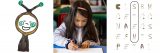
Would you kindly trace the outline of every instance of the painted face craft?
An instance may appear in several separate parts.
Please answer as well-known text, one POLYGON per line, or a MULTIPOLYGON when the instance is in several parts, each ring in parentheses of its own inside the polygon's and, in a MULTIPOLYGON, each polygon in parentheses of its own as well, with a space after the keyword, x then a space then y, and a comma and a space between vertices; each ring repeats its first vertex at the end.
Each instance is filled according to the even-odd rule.
POLYGON ((32 13, 33 10, 39 7, 42 7, 43 5, 43 3, 41 2, 37 5, 34 7, 30 9, 29 9, 24 5, 22 0, 20 0, 19 3, 19 5, 26 9, 27 11, 28 12, 21 13, 21 14, 17 16, 15 23, 16 28, 18 31, 19 32, 22 34, 22 37, 18 45, 18 51, 27 52, 29 52, 29 44, 28 35, 30 35, 34 33, 35 33, 38 28, 38 23, 39 25, 37 17, 32 13))
POLYGON ((21 31, 26 32, 30 32, 37 28, 38 24, 37 20, 31 16, 27 15, 23 15, 20 19, 19 17, 18 26, 18 27, 21 31))

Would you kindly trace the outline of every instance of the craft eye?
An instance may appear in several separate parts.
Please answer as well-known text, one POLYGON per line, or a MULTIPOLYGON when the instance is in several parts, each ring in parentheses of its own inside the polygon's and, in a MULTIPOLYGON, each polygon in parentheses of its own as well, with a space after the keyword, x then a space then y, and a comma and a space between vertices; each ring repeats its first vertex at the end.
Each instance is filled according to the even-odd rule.
POLYGON ((24 21, 20 21, 19 23, 19 27, 20 26, 24 25, 24 21))
POLYGON ((31 22, 30 25, 31 27, 35 27, 36 25, 36 23, 35 22, 31 22))

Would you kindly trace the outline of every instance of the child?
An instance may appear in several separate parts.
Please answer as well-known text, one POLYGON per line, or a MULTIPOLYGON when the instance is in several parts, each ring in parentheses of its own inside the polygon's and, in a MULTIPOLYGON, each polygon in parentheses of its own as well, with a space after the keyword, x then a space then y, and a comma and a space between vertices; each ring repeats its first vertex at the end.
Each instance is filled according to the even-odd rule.
POLYGON ((66 47, 67 49, 74 50, 80 47, 83 48, 89 48, 89 46, 94 45, 98 45, 100 44, 97 32, 96 33, 96 29, 93 23, 92 22, 92 12, 90 6, 87 2, 83 1, 76 1, 76 3, 75 1, 71 7, 70 13, 68 15, 64 20, 64 22, 55 30, 54 35, 54 44, 58 45, 59 46, 66 47))

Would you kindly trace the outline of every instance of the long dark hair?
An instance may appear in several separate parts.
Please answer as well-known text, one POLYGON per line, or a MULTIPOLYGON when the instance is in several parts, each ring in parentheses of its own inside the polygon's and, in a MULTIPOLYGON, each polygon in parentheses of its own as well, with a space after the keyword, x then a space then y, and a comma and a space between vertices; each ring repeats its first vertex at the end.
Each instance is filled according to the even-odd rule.
POLYGON ((83 40, 83 41, 88 40, 92 40, 96 42, 98 41, 98 37, 97 39, 98 36, 97 36, 95 27, 92 22, 92 12, 90 6, 87 2, 83 1, 76 1, 71 7, 71 9, 68 15, 65 19, 64 22, 66 26, 66 33, 65 37, 71 39, 73 39, 73 37, 77 36, 72 34, 76 31, 75 23, 74 25, 74 20, 76 16, 77 11, 83 16, 86 18, 87 18, 87 22, 83 29, 83 31, 84 31, 86 32, 82 35, 84 35, 83 40), (79 9, 79 7, 83 8, 84 9, 79 9))

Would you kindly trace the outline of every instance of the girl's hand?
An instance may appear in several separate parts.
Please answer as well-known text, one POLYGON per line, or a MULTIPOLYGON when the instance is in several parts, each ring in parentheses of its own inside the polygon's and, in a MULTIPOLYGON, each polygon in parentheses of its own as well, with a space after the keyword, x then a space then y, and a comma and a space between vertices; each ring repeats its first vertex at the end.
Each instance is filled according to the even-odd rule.
POLYGON ((68 45, 68 49, 70 50, 74 50, 78 49, 78 45, 76 45, 73 41, 72 39, 68 45))
POLYGON ((83 42, 81 47, 84 48, 89 48, 90 44, 90 42, 91 41, 87 40, 83 42))

